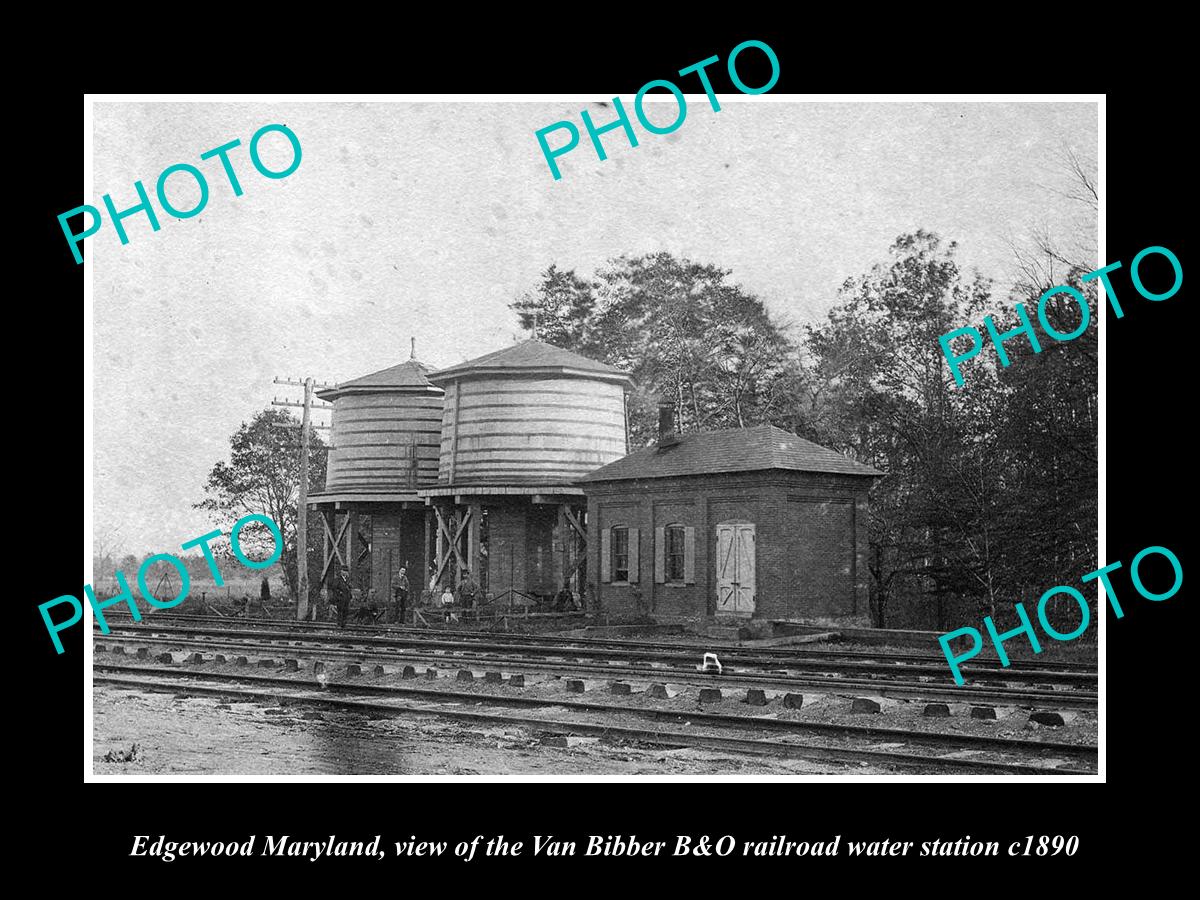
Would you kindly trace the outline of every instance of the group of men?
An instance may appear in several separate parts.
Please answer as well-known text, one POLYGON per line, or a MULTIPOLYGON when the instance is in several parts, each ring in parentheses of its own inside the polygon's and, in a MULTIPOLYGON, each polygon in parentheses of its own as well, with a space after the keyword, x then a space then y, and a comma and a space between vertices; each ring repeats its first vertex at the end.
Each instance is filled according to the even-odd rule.
MULTIPOLYGON (((353 594, 348 566, 340 565, 335 570, 330 587, 330 600, 336 611, 338 627, 344 627, 351 611, 353 594)), ((391 620, 398 624, 404 621, 407 609, 410 586, 407 576, 407 568, 402 566, 398 570, 393 578, 391 620)), ((380 610, 376 604, 373 590, 371 591, 366 606, 360 607, 359 618, 366 618, 376 623, 385 614, 386 610, 380 610)))
MULTIPOLYGON (((337 612, 338 627, 344 627, 350 614, 353 596, 348 566, 340 565, 336 569, 330 591, 331 601, 337 612)), ((392 622, 404 623, 411 591, 406 567, 401 566, 394 575, 392 586, 392 622)), ((464 609, 472 609, 478 601, 479 586, 472 578, 469 571, 464 571, 459 588, 459 601, 464 609)), ((453 591, 448 585, 441 596, 441 602, 447 622, 456 619, 451 608, 456 601, 453 591)), ((377 622, 384 612, 375 607, 373 596, 359 613, 365 612, 372 622, 377 622)), ((436 596, 436 578, 430 581, 430 597, 436 596)))
MULTIPOLYGON (((468 569, 464 570, 458 588, 457 597, 451 586, 445 585, 439 599, 436 577, 431 578, 429 585, 429 603, 439 605, 446 622, 458 621, 457 608, 468 612, 480 604, 480 588, 468 569)), ((350 614, 353 596, 348 567, 341 565, 336 568, 331 587, 331 600, 337 612, 338 627, 344 627, 350 614)), ((405 622, 411 590, 406 567, 401 565, 394 574, 392 583, 391 621, 398 624, 405 622)), ((554 598, 553 608, 559 612, 583 609, 580 598, 565 584, 554 598)), ((372 591, 365 606, 360 607, 358 619, 372 623, 378 622, 387 611, 378 608, 372 591)))

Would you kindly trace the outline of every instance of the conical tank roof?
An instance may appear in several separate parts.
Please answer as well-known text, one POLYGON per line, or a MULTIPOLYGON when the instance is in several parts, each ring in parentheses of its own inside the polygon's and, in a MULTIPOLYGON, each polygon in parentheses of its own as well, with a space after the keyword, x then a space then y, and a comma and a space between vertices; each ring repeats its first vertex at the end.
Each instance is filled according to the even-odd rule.
POLYGON ((318 396, 325 400, 330 401, 346 394, 402 391, 441 393, 441 388, 433 385, 428 376, 432 371, 430 367, 415 359, 409 359, 403 363, 380 370, 317 392, 318 396))
POLYGON ((342 500, 366 499, 371 501, 412 499, 420 486, 436 483, 444 390, 428 381, 429 367, 415 358, 415 345, 412 359, 317 392, 322 399, 334 402, 325 490, 314 496, 342 500))
POLYGON ((577 376, 619 382, 627 385, 632 382, 628 375, 615 367, 540 341, 530 339, 498 351, 431 373, 428 379, 435 384, 443 384, 457 379, 502 374, 577 376))

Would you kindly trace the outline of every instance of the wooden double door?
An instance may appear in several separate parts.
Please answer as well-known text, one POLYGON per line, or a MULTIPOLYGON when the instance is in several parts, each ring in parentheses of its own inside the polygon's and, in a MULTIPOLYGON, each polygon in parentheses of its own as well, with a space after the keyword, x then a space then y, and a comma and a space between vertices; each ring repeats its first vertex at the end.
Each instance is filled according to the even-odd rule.
POLYGON ((748 616, 754 614, 756 593, 756 532, 754 523, 721 523, 716 526, 716 614, 721 615, 733 615, 748 616))

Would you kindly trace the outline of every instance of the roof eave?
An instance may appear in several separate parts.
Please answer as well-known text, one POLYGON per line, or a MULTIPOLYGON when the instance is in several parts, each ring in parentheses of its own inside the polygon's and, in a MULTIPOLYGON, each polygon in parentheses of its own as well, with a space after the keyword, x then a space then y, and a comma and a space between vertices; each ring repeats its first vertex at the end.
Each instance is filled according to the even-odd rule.
POLYGON ((620 383, 631 388, 633 381, 630 375, 617 371, 604 371, 562 366, 520 366, 486 365, 482 366, 454 367, 428 374, 428 380, 433 384, 476 377, 484 377, 493 375, 516 376, 549 376, 582 378, 620 383))
POLYGON ((440 396, 444 394, 444 389, 434 384, 426 385, 347 385, 330 388, 314 392, 317 397, 324 400, 333 400, 346 394, 357 393, 410 393, 414 394, 427 393, 440 396))
POLYGON ((785 472, 801 474, 880 478, 886 477, 886 473, 876 471, 866 472, 844 472, 820 469, 804 469, 776 466, 767 467, 741 468, 662 474, 645 473, 635 474, 601 475, 599 470, 576 480, 580 483, 606 483, 622 481, 637 481, 673 478, 698 477, 741 474, 764 472, 785 472))

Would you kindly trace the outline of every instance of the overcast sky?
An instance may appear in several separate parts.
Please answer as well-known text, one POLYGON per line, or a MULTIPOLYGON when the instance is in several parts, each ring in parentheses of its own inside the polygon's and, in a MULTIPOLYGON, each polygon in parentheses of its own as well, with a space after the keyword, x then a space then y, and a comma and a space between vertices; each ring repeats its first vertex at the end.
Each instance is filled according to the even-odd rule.
MULTIPOLYGON (((672 135, 654 136, 638 128, 639 146, 632 149, 618 130, 603 136, 609 159, 598 161, 586 138, 559 162, 564 177, 552 179, 533 133, 588 106, 597 125, 612 119, 613 109, 581 102, 481 104, 107 103, 94 106, 93 206, 110 192, 118 211, 137 203, 132 183, 140 178, 152 195, 159 172, 177 162, 193 163, 207 175, 211 193, 205 211, 190 220, 171 219, 154 202, 163 228, 155 233, 140 213, 124 221, 131 241, 122 247, 109 221, 86 245, 94 260, 94 521, 97 534, 118 531, 120 552, 169 551, 212 527, 194 508, 211 465, 227 456, 229 435, 284 390, 271 383, 276 374, 344 381, 407 359, 412 335, 422 359, 438 368, 501 348, 519 333, 510 304, 551 262, 589 275, 610 256, 665 250, 733 270, 731 278, 762 298, 773 312, 800 324, 825 316, 843 280, 887 259, 887 249, 897 235, 922 227, 959 242, 962 263, 1007 285, 1015 275, 1008 244, 1045 225, 1064 242, 1094 246, 1094 222, 1059 192, 1068 186, 1060 161, 1066 145, 1095 165, 1097 118, 1094 104, 822 104, 727 98, 714 114, 703 95, 691 99, 685 123, 672 135), (304 148, 300 168, 281 181, 260 177, 247 156, 250 136, 269 123, 285 123, 304 148), (243 144, 229 154, 245 194, 235 198, 216 160, 201 162, 198 155, 236 138, 243 144)), ((262 141, 263 161, 278 170, 291 158, 285 139, 276 133, 262 141)), ((197 194, 186 175, 174 175, 167 194, 180 209, 193 207, 197 194)), ((651 118, 666 123, 672 112, 664 107, 651 118)))

